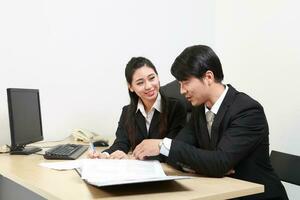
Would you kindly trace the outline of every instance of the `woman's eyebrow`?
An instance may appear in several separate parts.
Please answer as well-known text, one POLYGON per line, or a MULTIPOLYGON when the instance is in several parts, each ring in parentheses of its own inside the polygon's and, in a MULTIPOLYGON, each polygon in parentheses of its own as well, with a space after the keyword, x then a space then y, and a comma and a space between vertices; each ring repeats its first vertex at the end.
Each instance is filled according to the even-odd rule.
POLYGON ((135 81, 136 82, 143 81, 145 79, 142 78, 140 78, 135 81))
POLYGON ((155 73, 152 73, 147 76, 147 77, 154 76, 155 76, 155 73))

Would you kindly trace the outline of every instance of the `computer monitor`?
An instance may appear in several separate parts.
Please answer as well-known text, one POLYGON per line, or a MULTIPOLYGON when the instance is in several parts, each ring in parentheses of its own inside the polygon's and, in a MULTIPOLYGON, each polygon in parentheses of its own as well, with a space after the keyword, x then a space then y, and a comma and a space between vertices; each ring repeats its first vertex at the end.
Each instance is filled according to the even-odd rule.
POLYGON ((10 127, 11 139, 11 154, 31 154, 41 150, 40 148, 34 147, 25 147, 25 145, 35 142, 43 140, 42 123, 40 105, 39 90, 35 89, 26 89, 8 88, 7 91, 8 104, 9 116, 10 127))

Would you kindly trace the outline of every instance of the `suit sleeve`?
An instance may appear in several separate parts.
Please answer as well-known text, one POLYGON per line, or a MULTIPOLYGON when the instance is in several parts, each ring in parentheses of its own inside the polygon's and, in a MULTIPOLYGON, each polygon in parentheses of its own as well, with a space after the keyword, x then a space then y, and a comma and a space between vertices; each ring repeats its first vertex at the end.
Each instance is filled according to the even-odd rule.
POLYGON ((215 150, 212 151, 198 148, 193 142, 193 134, 197 134, 192 128, 186 130, 188 131, 183 131, 172 143, 169 155, 167 162, 174 166, 183 165, 187 165, 198 173, 209 176, 218 177, 222 177, 231 169, 232 169, 256 147, 264 138, 268 136, 268 127, 262 106, 256 104, 256 106, 246 107, 233 115, 228 124, 228 126, 222 134, 221 138, 215 150))
POLYGON ((120 119, 118 123, 118 127, 116 131, 116 138, 114 142, 111 147, 103 151, 104 152, 112 153, 117 150, 120 150, 126 153, 128 153, 131 147, 131 145, 128 136, 125 126, 126 110, 126 108, 124 107, 121 114, 120 119))

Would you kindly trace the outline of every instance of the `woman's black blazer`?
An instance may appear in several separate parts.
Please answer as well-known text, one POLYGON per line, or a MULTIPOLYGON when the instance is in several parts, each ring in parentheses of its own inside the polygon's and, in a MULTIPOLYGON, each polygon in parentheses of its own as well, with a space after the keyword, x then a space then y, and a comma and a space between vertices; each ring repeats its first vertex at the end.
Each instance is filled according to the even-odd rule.
MULTIPOLYGON (((168 97, 163 97, 166 101, 165 106, 166 104, 166 109, 168 114, 167 117, 167 129, 166 133, 167 133, 166 137, 174 139, 177 134, 184 126, 186 121, 186 109, 182 102, 177 99, 168 97)), ((136 122, 136 133, 134 134, 137 138, 137 145, 145 139, 161 139, 159 136, 159 129, 160 113, 156 110, 155 110, 151 123, 150 122, 149 132, 147 133, 146 125, 144 117, 140 111, 136 112, 135 116, 136 122)), ((122 113, 119 121, 118 126, 116 133, 116 138, 113 144, 110 148, 105 150, 104 152, 112 153, 117 150, 120 150, 126 153, 133 149, 129 139, 127 131, 125 127, 125 121, 127 116, 128 108, 129 110, 129 105, 123 107, 122 113)))

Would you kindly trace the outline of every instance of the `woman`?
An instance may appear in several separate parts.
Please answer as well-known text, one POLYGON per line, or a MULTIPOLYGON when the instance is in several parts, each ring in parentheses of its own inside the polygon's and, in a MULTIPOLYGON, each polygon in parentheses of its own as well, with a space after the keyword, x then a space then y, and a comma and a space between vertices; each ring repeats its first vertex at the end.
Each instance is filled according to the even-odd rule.
POLYGON ((130 98, 130 104, 124 107, 121 115, 116 133, 116 138, 112 146, 101 153, 93 152, 89 152, 89 157, 94 158, 126 159, 129 151, 134 149, 137 145, 145 139, 161 139, 165 137, 174 138, 184 125, 186 120, 186 111, 184 106, 179 100, 172 98, 167 98, 160 90, 160 84, 157 71, 151 61, 143 57, 133 57, 128 63, 125 70, 125 74, 128 85, 128 89, 130 98))

